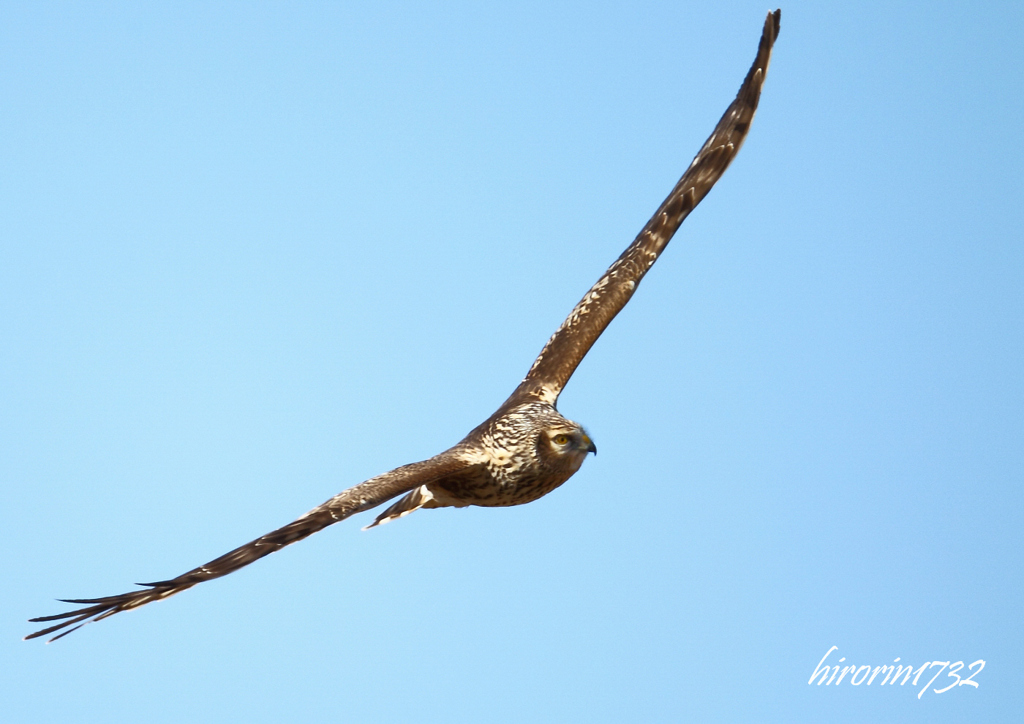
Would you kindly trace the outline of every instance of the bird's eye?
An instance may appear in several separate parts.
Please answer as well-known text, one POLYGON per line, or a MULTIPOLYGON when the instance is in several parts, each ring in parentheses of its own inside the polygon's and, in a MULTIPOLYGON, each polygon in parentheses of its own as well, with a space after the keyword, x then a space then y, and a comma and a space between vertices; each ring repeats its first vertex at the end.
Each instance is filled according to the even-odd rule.
POLYGON ((557 445, 564 445, 568 443, 569 439, 568 435, 564 434, 560 434, 553 437, 553 442, 557 445))

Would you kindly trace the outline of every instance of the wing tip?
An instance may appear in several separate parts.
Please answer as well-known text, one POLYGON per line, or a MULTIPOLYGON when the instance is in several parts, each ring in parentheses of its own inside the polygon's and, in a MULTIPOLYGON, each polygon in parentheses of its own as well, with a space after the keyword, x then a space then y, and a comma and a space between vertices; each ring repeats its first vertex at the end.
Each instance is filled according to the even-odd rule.
POLYGON ((768 12, 765 23, 765 34, 770 28, 773 41, 778 36, 781 26, 781 8, 777 8, 776 10, 768 12))
POLYGON ((770 11, 767 15, 763 29, 758 51, 758 57, 754 67, 759 67, 766 74, 769 60, 774 44, 778 37, 781 29, 781 8, 774 11, 770 11))

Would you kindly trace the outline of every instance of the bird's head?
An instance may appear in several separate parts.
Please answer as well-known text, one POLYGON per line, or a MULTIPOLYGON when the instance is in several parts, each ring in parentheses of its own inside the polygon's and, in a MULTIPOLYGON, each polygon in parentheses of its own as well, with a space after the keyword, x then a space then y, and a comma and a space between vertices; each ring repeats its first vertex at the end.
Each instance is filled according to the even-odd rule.
POLYGON ((572 468, 574 471, 579 468, 588 453, 596 454, 597 450, 595 445, 584 429, 580 426, 567 420, 568 425, 560 425, 545 430, 542 436, 541 445, 547 448, 545 458, 556 460, 572 468))

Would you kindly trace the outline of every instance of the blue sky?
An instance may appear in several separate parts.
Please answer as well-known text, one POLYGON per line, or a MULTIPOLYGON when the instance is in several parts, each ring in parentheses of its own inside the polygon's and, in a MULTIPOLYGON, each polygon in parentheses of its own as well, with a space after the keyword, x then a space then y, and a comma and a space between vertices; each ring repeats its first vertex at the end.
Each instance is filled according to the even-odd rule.
POLYGON ((1007 721, 1020 712, 1024 390, 1024 261, 1021 165, 1024 9, 1016 3, 785 4, 781 31, 759 112, 744 149, 577 371, 558 408, 587 426, 600 450, 565 487, 520 508, 427 511, 363 534, 369 516, 339 524, 229 577, 86 628, 50 646, 19 640, 32 629, 25 619, 62 610, 53 598, 109 595, 182 572, 284 523, 362 479, 450 447, 505 399, 566 313, 648 220, 731 100, 753 57, 767 5, 752 2, 448 5, 376 3, 371 10, 332 4, 5 4, 0 11, 0 521, 6 534, 0 626, 4 720, 21 722, 340 721, 1007 721), (808 686, 810 674, 831 645, 852 664, 987 661, 974 687, 916 696, 923 686, 808 686))

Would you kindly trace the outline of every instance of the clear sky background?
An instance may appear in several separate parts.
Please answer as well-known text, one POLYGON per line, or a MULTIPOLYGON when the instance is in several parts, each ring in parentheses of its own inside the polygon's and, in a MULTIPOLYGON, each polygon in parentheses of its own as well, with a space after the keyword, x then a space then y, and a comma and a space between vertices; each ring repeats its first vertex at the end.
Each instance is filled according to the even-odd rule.
POLYGON ((564 316, 650 217, 731 101, 754 56, 765 2, 421 4, 2 4, 0 11, 0 518, 5 541, 0 592, 0 702, 8 722, 553 721, 996 722, 1020 716, 1023 631, 1024 275, 1022 152, 1024 7, 1019 3, 788 3, 758 116, 743 150, 579 368, 558 407, 590 430, 600 450, 567 485, 528 507, 427 511, 363 534, 368 515, 337 525, 229 577, 86 628, 52 645, 21 641, 31 617, 65 610, 52 599, 123 593, 133 582, 169 578, 289 521, 346 487, 454 444, 505 399, 564 316), (856 665, 986 660, 978 684, 916 697, 922 686, 807 686, 813 669, 831 646, 856 665))

